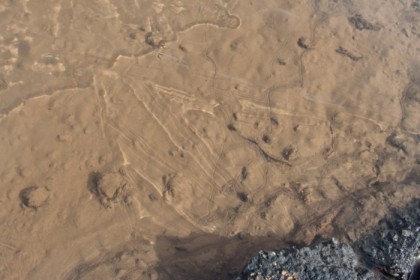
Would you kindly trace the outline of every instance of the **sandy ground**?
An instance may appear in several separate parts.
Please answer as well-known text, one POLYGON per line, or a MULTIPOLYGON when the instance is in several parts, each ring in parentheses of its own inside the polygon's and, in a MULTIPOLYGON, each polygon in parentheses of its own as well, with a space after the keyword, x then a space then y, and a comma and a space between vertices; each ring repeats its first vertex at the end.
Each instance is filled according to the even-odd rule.
POLYGON ((307 244, 317 238, 336 237, 344 241, 353 241, 371 229, 393 207, 401 207, 420 195, 420 1, 376 0, 243 0, 172 1, 166 0, 0 0, 0 279, 227 279, 241 268, 247 258, 264 248, 274 248, 293 243, 307 244))

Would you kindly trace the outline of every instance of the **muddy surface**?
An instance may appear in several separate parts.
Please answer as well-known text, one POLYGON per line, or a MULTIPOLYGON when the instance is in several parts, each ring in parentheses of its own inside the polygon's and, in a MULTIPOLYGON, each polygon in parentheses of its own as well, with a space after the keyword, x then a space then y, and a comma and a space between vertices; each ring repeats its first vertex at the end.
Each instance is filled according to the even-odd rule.
POLYGON ((129 0, 71 0, 0 0, 0 204, 0 279, 201 279, 227 279, 261 249, 271 249, 293 244, 307 245, 317 238, 340 237, 340 241, 352 243, 368 233, 393 209, 404 207, 414 198, 419 198, 420 146, 420 60, 419 1, 264 0, 260 1, 214 0, 205 1, 129 0))

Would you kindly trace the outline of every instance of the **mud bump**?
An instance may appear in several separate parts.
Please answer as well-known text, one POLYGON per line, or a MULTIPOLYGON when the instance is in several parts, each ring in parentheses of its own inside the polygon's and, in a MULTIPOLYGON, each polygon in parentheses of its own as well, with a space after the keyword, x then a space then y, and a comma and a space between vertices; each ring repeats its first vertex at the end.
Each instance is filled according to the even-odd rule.
POLYGON ((22 204, 26 207, 31 208, 36 210, 37 209, 45 205, 47 202, 49 198, 49 190, 45 187, 31 186, 22 190, 19 195, 20 200, 22 204))
POLYGON ((216 23, 219 27, 227 28, 231 29, 235 29, 239 27, 241 22, 240 21, 239 17, 232 15, 231 15, 226 11, 224 11, 224 12, 216 23))
POLYGON ((161 48, 165 46, 165 42, 160 34, 156 32, 148 32, 145 36, 145 43, 153 47, 154 48, 161 48))
POLYGON ((128 185, 128 183, 123 172, 124 171, 109 171, 111 172, 98 173, 100 172, 95 172, 90 175, 88 186, 90 192, 94 194, 97 200, 106 208, 111 207, 112 203, 119 202, 123 192, 128 185))

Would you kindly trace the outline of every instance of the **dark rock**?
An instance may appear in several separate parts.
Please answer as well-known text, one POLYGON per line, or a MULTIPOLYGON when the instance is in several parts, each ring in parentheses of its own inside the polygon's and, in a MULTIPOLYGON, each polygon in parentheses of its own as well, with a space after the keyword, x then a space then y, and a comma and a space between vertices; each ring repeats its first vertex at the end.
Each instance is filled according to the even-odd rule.
POLYGON ((304 247, 300 249, 292 247, 276 251, 260 251, 258 255, 250 260, 244 269, 241 278, 245 280, 268 279, 276 280, 287 279, 372 279, 373 275, 366 269, 356 270, 357 257, 351 246, 344 244, 337 243, 332 241, 317 244, 310 247, 304 247))
POLYGON ((390 217, 383 219, 372 233, 357 240, 352 246, 332 241, 318 243, 311 246, 302 248, 290 247, 281 250, 271 251, 261 251, 246 264, 241 275, 237 280, 254 280, 309 279, 361 279, 365 280, 374 279, 420 279, 420 200, 416 199, 404 209, 391 211, 390 217))
POLYGON ((420 251, 420 200, 414 200, 408 207, 403 210, 394 210, 391 218, 382 220, 376 230, 371 234, 355 242, 354 247, 361 255, 363 262, 369 266, 380 270, 384 275, 401 279, 407 279, 412 270, 420 251))

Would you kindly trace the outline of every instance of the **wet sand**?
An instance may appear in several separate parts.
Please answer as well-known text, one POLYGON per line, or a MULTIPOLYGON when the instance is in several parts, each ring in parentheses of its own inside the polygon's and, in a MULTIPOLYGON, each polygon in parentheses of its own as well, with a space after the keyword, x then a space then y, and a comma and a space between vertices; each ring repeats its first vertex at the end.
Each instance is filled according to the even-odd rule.
POLYGON ((310 0, 218 1, 112 0, 74 1, 0 0, 0 173, 0 279, 230 279, 256 251, 291 244, 310 244, 314 239, 336 237, 343 241, 353 242, 374 227, 394 207, 403 207, 414 198, 420 198, 420 29, 420 1, 342 1, 310 0))

